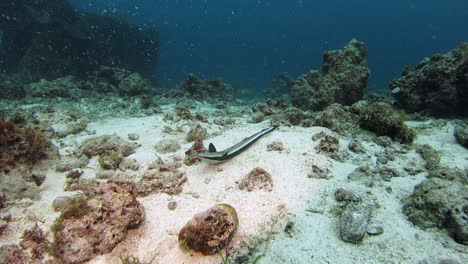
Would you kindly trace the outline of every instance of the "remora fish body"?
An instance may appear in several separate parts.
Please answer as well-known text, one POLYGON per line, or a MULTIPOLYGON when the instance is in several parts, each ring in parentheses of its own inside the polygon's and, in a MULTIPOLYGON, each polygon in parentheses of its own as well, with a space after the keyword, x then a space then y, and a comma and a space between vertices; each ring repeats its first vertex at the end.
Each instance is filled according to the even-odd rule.
POLYGON ((244 139, 238 143, 222 151, 217 151, 214 145, 210 142, 209 148, 209 152, 198 153, 198 157, 201 159, 211 164, 215 164, 223 162, 228 160, 232 158, 240 153, 246 149, 255 142, 261 137, 270 132, 276 129, 279 126, 275 125, 271 127, 264 129, 257 133, 251 136, 244 139))

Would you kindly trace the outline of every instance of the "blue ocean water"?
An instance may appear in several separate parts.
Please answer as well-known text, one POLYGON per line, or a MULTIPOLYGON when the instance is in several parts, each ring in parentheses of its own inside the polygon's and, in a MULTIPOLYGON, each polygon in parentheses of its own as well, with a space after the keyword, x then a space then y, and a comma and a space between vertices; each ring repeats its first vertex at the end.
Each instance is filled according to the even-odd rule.
POLYGON ((398 0, 394 1, 374 0, 335 0, 323 1, 301 0, 142 0, 70 0, 73 4, 80 8, 101 13, 112 13, 129 19, 134 22, 158 28, 160 32, 161 47, 159 68, 156 74, 162 83, 171 84, 179 83, 190 72, 198 74, 203 78, 221 77, 236 85, 259 90, 269 85, 272 79, 282 72, 290 72, 294 77, 312 69, 320 69, 323 51, 341 48, 352 38, 364 41, 368 49, 368 65, 372 71, 369 87, 373 89, 386 89, 389 80, 399 76, 405 65, 418 63, 423 57, 448 51, 467 39, 468 35, 468 1, 464 0, 441 1, 437 0, 398 0))

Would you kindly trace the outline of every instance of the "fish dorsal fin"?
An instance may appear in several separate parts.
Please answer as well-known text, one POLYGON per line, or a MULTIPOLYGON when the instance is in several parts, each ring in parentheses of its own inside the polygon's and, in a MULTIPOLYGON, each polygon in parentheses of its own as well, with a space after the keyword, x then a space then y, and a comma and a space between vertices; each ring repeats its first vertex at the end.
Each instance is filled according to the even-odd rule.
POLYGON ((209 152, 217 152, 216 148, 215 147, 211 142, 209 145, 209 152))

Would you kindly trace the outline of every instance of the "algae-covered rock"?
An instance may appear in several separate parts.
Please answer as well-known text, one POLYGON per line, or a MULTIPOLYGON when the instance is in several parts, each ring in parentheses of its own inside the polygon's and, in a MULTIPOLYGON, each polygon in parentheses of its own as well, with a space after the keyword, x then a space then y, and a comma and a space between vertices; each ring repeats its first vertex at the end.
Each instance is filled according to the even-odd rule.
POLYGON ((360 126, 363 128, 373 132, 380 136, 386 136, 403 143, 411 143, 416 136, 415 132, 410 128, 404 124, 404 116, 400 113, 392 108, 389 104, 381 102, 367 104, 363 102, 359 102, 351 107, 360 117, 360 126))
POLYGON ((34 97, 76 97, 85 95, 81 89, 82 88, 81 82, 72 76, 68 76, 49 81, 42 79, 35 83, 31 83, 26 90, 27 94, 34 97))
POLYGON ((126 237, 128 229, 135 228, 139 226, 144 220, 145 216, 143 207, 136 199, 134 195, 126 189, 112 183, 107 184, 100 184, 92 190, 88 197, 77 197, 71 200, 67 209, 63 211, 53 226, 53 230, 55 238, 53 246, 55 254, 59 258, 65 263, 80 263, 90 259, 97 255, 108 253, 121 241, 126 237))
POLYGON ((156 143, 155 148, 156 152, 164 154, 178 151, 181 147, 177 140, 173 139, 164 139, 156 143))
POLYGON ((328 135, 323 132, 322 132, 315 134, 312 138, 312 140, 317 141, 315 140, 320 140, 318 145, 316 147, 317 154, 320 154, 328 156, 335 159, 339 158, 338 152, 339 150, 339 140, 335 137, 328 135))
POLYGON ((80 152, 90 158, 94 156, 100 155, 99 159, 99 163, 103 169, 116 169, 119 165, 123 158, 135 152, 135 150, 138 146, 137 144, 126 141, 116 135, 104 135, 92 138, 91 138, 83 142, 82 146, 80 148, 80 152))
POLYGON ((367 52, 364 43, 353 39, 341 50, 328 51, 324 53, 323 60, 322 72, 314 70, 299 77, 296 81, 292 91, 292 105, 304 110, 310 110, 319 111, 334 103, 338 103, 344 105, 350 105, 362 99, 364 90, 366 86, 371 71, 364 65, 366 64, 367 52))
POLYGON ((432 170, 437 169, 440 163, 440 156, 438 152, 428 144, 426 144, 421 146, 418 149, 418 151, 422 157, 423 157, 426 162, 426 167, 428 170, 432 170))
POLYGON ((186 140, 189 142, 194 141, 199 139, 202 140, 206 139, 208 137, 208 133, 206 129, 201 126, 200 124, 195 124, 197 125, 192 126, 186 136, 186 140))
MULTIPOLYGON (((413 194, 404 201, 403 211, 407 215, 409 220, 417 226, 421 228, 432 228, 434 227, 447 229, 457 242, 464 244, 468 244, 468 186, 457 180, 452 180, 435 177, 431 177, 415 187, 413 194)), ((464 178, 467 177, 465 172, 464 178)))
POLYGON ((338 133, 346 134, 354 132, 358 130, 359 126, 359 117, 355 114, 349 111, 348 107, 338 104, 333 104, 323 109, 325 110, 315 113, 313 117, 314 125, 325 127, 330 129, 338 133))
POLYGON ((468 114, 468 95, 467 91, 468 87, 468 43, 466 42, 446 54, 438 54, 434 55, 430 58, 425 58, 415 67, 410 66, 405 68, 401 77, 393 80, 388 87, 392 90, 392 95, 396 100, 398 105, 408 111, 426 111, 436 115, 459 114, 468 114))
POLYGON ((197 214, 180 230, 178 239, 180 245, 184 248, 194 250, 206 255, 213 255, 225 248, 230 242, 238 227, 238 218, 236 210, 231 206, 227 204, 219 204, 203 212, 197 214))
POLYGON ((118 168, 120 164, 124 157, 122 152, 118 152, 112 151, 113 152, 104 153, 100 155, 98 160, 101 167, 102 168, 108 170, 114 169, 118 168))
POLYGON ((174 195, 178 194, 182 191, 183 185, 187 180, 186 174, 178 170, 176 166, 164 165, 158 165, 153 168, 149 169, 143 173, 142 177, 135 187, 135 191, 138 195, 143 196, 149 195, 149 194, 162 192, 167 194, 174 195))
POLYGON ((0 117, 0 172, 7 171, 18 165, 23 165, 30 166, 34 164, 38 161, 47 157, 48 153, 50 154, 53 145, 50 142, 43 132, 29 127, 21 128, 10 122, 4 122, 0 117))
POLYGON ((81 155, 80 157, 72 156, 66 156, 60 159, 59 163, 56 165, 55 170, 59 172, 64 172, 72 170, 72 169, 83 168, 89 163, 89 158, 85 155, 81 155))
POLYGON ((272 177, 268 172, 261 168, 257 167, 250 171, 248 175, 239 183, 239 189, 243 190, 246 189, 250 192, 250 191, 259 190, 271 192, 273 188, 273 184, 272 177))
POLYGON ((130 96, 141 95, 149 92, 150 91, 150 87, 149 82, 144 79, 143 78, 140 74, 136 73, 133 73, 121 80, 119 84, 118 85, 118 91, 120 95, 125 95, 130 96))
POLYGON ((22 84, 9 80, 1 80, 1 77, 0 80, 0 98, 9 99, 21 98, 25 96, 26 94, 24 87, 22 84))
POLYGON ((137 144, 131 143, 124 140, 118 136, 114 134, 115 135, 106 135, 95 137, 85 140, 79 150, 89 158, 109 152, 119 152, 126 156, 132 154, 138 146, 137 144))
POLYGON ((435 169, 430 171, 428 175, 428 178, 439 178, 448 180, 453 181, 457 181, 467 186, 468 182, 468 176, 467 171, 457 168, 439 167, 435 169))
POLYGON ((343 212, 339 221, 339 225, 340 237, 343 241, 353 243, 358 243, 362 241, 367 233, 367 229, 370 217, 370 211, 369 207, 356 202, 352 202, 347 205, 343 212))
POLYGON ((100 66, 100 68, 93 73, 93 77, 92 78, 94 83, 106 83, 114 87, 113 89, 114 89, 118 86, 121 81, 131 74, 129 71, 121 68, 115 67, 100 66))
POLYGON ((466 148, 468 148, 468 123, 461 123, 457 125, 455 129, 455 136, 458 143, 466 148))
POLYGON ((265 89, 265 94, 267 98, 275 99, 280 101, 286 103, 290 101, 290 98, 291 92, 295 82, 294 78, 289 74, 289 73, 285 72, 280 74, 277 78, 273 80, 270 86, 265 89))
POLYGON ((182 94, 191 98, 198 100, 214 100, 233 101, 233 92, 234 90, 230 84, 221 79, 208 80, 204 80, 200 79, 196 74, 190 73, 187 77, 178 87, 173 95, 174 96, 178 97, 182 94))

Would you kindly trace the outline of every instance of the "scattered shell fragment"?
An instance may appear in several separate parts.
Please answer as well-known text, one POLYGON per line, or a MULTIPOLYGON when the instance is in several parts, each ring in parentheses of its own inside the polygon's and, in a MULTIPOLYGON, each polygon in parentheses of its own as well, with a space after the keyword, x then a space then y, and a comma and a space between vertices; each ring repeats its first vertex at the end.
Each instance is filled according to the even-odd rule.
POLYGON ((384 230, 382 226, 370 226, 369 228, 368 226, 367 233, 370 235, 379 235, 383 234, 384 230))

